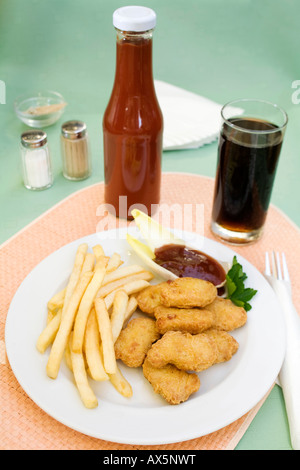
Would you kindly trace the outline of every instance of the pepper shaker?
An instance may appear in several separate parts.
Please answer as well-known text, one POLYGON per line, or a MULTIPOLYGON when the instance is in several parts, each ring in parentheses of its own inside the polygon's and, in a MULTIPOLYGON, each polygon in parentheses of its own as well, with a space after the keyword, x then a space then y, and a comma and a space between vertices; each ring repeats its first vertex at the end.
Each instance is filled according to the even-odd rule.
POLYGON ((91 173, 91 167, 88 136, 86 125, 83 121, 74 120, 73 121, 69 121, 63 124, 61 128, 61 148, 63 168, 63 173, 64 177, 70 180, 82 180, 87 178, 91 173))

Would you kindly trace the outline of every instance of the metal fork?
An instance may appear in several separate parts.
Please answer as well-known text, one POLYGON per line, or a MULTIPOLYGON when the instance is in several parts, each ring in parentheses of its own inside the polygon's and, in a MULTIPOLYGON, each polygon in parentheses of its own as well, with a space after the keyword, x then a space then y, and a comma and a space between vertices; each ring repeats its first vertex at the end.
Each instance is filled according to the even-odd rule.
POLYGON ((281 254, 281 260, 280 257, 280 253, 272 251, 271 256, 271 263, 268 252, 265 255, 265 276, 272 276, 280 281, 283 281, 290 293, 290 296, 292 293, 291 284, 286 258, 284 253, 281 254))
POLYGON ((286 327, 286 346, 285 357, 279 375, 279 379, 284 396, 289 425, 292 446, 294 450, 300 450, 300 317, 297 312, 292 300, 292 295, 291 283, 286 260, 284 253, 280 258, 279 253, 272 252, 270 261, 268 253, 266 253, 265 264, 265 276, 273 288, 281 305, 286 327))

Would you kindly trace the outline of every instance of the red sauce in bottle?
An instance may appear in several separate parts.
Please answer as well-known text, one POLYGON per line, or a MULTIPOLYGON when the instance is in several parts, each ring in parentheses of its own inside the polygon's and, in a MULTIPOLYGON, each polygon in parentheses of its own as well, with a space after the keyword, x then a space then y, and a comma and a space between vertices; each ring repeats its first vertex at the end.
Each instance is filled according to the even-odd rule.
POLYGON ((117 44, 115 80, 111 96, 103 118, 104 158, 105 182, 105 202, 113 206, 117 217, 131 219, 130 213, 133 205, 151 215, 151 205, 158 205, 160 198, 163 118, 156 96, 152 72, 152 30, 144 32, 125 32, 117 29, 117 44), (127 201, 120 204, 120 196, 127 196, 127 201))

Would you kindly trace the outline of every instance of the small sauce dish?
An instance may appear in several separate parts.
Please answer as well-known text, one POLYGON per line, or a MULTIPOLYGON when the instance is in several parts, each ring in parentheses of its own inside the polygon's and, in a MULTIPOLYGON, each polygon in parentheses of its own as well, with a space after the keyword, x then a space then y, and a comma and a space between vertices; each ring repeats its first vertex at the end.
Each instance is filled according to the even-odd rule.
POLYGON ((127 233, 127 241, 133 250, 150 269, 163 279, 168 280, 174 280, 180 277, 195 277, 212 282, 219 289, 223 288, 226 283, 226 275, 230 267, 229 263, 218 260, 207 254, 200 251, 195 247, 188 246, 183 240, 177 238, 168 230, 164 228, 155 221, 142 212, 137 210, 133 210, 132 214, 137 225, 146 244, 127 233))
POLYGON ((41 91, 36 93, 28 93, 17 98, 14 103, 15 112, 20 120, 30 127, 41 128, 47 127, 57 122, 64 112, 66 103, 62 95, 56 92, 50 91, 41 91))

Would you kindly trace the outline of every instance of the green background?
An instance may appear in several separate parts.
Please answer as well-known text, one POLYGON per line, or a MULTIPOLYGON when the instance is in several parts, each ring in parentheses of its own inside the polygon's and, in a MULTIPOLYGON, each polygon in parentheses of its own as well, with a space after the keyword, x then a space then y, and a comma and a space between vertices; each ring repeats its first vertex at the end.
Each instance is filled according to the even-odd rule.
MULTIPOLYGON (((112 14, 115 9, 129 3, 119 0, 0 0, 0 79, 6 83, 6 104, 0 104, 0 244, 63 198, 83 187, 103 180, 102 117, 111 91, 115 66, 115 32, 112 26, 112 14), (14 112, 13 103, 19 94, 50 88, 63 94, 68 104, 65 113, 58 123, 46 129, 52 156, 55 182, 52 188, 42 192, 31 192, 24 188, 20 171, 19 139, 26 126, 18 120, 14 112), (61 123, 69 119, 80 119, 86 122, 90 136, 93 162, 93 175, 83 182, 69 182, 62 177, 59 138, 61 123)), ((137 3, 151 7, 157 12, 158 21, 154 36, 154 78, 171 83, 221 103, 240 98, 258 98, 272 101, 284 107, 290 117, 271 200, 300 227, 299 196, 300 153, 299 136, 299 120, 300 104, 292 103, 293 81, 300 79, 299 40, 300 1, 294 0, 150 0, 137 3)), ((291 449, 286 415, 281 389, 276 386, 236 448, 240 450, 273 449, 291 449)), ((163 171, 181 171, 214 176, 216 167, 217 142, 198 149, 163 152, 163 171)))

